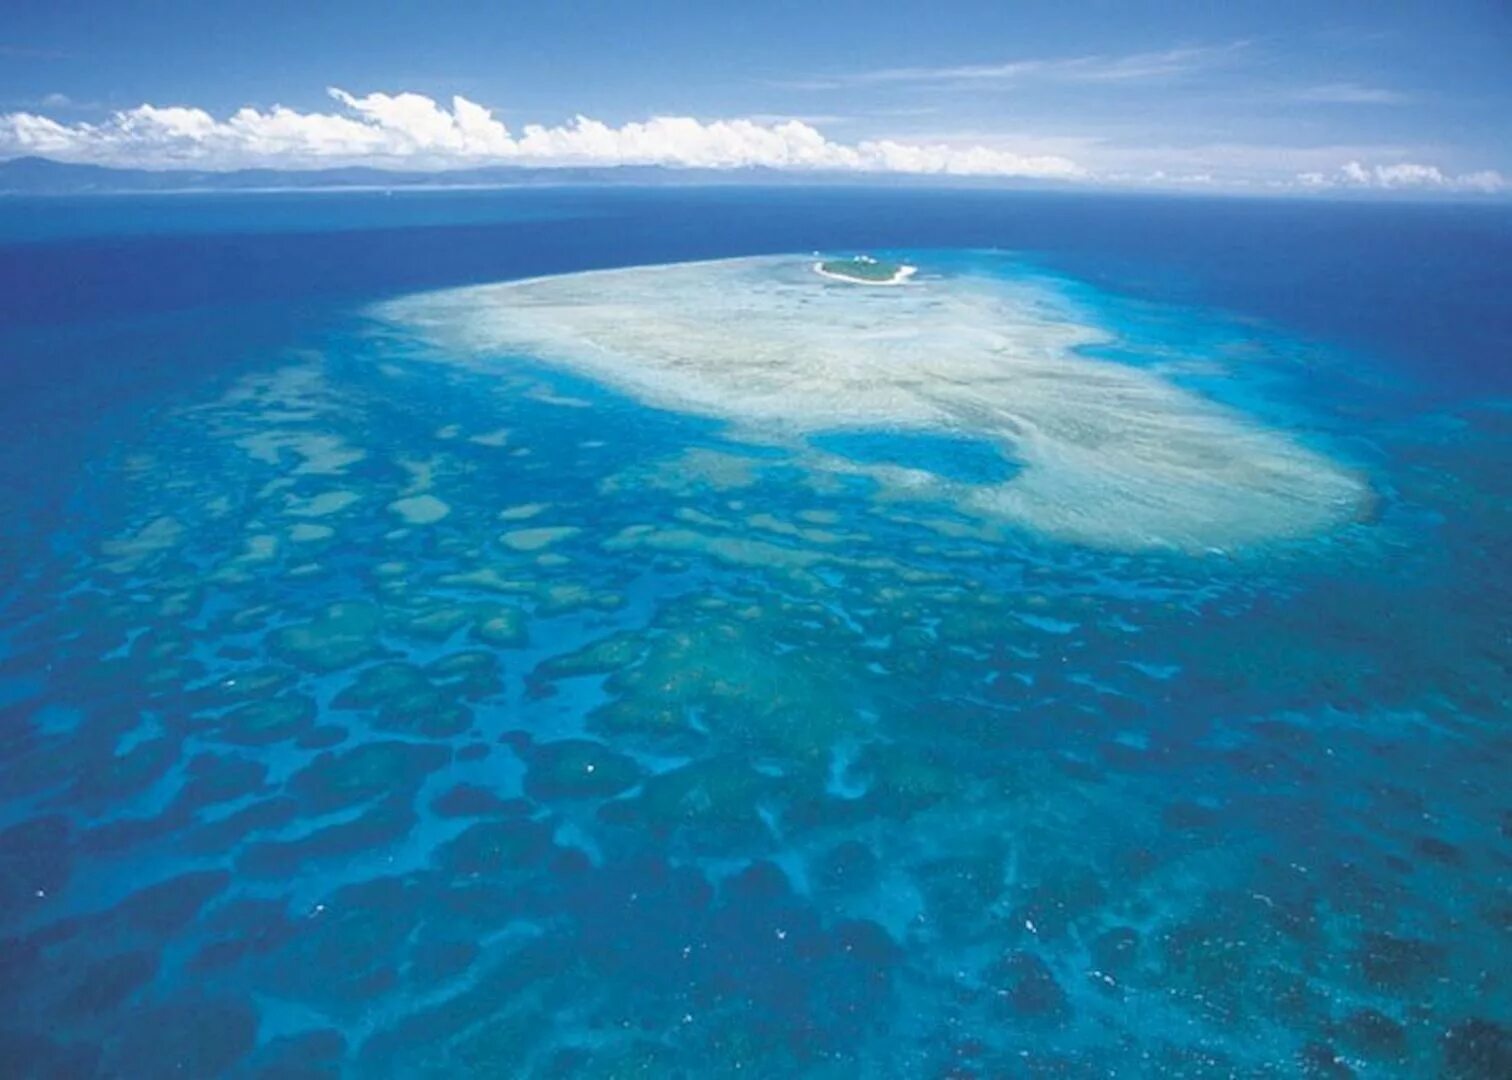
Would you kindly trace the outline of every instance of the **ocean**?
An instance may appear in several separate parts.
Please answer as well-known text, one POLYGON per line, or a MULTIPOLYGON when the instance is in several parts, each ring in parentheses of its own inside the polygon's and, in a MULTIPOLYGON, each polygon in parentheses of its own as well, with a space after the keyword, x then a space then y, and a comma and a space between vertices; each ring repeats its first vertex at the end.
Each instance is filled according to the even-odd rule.
POLYGON ((889 188, 589 187, 0 199, 0 1072, 7 1076, 1032 1077, 1507 1076, 1512 1068, 1512 498, 1512 209, 1499 205, 1217 199, 889 188), (823 280, 810 262, 867 253, 919 268, 897 288, 823 280))

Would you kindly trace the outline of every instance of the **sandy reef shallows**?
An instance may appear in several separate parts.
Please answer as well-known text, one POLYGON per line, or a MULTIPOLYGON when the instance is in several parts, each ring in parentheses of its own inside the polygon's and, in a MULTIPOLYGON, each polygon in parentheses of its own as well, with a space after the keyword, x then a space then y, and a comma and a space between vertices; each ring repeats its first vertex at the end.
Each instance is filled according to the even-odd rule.
POLYGON ((451 359, 487 364, 520 354, 572 369, 657 406, 724 418, 742 435, 799 442, 816 433, 850 430, 946 433, 980 439, 999 447, 1023 467, 1004 483, 961 484, 905 470, 873 470, 884 483, 900 481, 928 498, 950 498, 963 512, 1006 520, 1052 537, 1104 548, 1210 550, 1312 534, 1358 517, 1369 503, 1369 489, 1359 478, 1294 438, 1137 367, 1096 359, 1081 349, 1113 340, 1044 278, 1006 274, 919 274, 903 289, 859 289, 815 277, 811 257, 778 256, 597 271, 419 294, 382 304, 375 313, 419 333, 451 359))

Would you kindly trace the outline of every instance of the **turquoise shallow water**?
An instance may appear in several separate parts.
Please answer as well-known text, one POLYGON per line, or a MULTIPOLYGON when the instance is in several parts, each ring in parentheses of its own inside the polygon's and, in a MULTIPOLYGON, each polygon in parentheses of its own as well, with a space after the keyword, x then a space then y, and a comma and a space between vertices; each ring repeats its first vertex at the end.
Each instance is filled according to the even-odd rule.
POLYGON ((15 1075, 1086 1076, 1506 1075, 1509 984, 1507 417, 1493 387, 1444 398, 1355 338, 1328 343, 1247 314, 1096 284, 1045 258, 914 247, 892 253, 941 272, 969 265, 1048 288, 1113 337, 1090 351, 1236 408, 1362 479, 1369 505, 1335 528, 1222 553, 1100 550, 973 515, 945 487, 904 499, 859 464, 906 464, 958 484, 1012 482, 1018 465, 975 442, 874 430, 768 442, 712 417, 655 407, 529 355, 465 364, 355 295, 316 303, 236 303, 8 328, 8 406, 30 437, 6 448, 0 757, 0 1049, 15 1075))

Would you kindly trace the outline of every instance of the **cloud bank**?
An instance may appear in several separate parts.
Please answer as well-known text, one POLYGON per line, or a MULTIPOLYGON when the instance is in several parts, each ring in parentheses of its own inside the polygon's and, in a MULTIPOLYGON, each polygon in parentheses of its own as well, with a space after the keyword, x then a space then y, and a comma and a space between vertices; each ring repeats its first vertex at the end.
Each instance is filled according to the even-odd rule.
POLYGON ((355 95, 333 87, 329 92, 340 111, 303 112, 277 105, 267 111, 246 107, 221 120, 198 108, 143 105, 114 113, 101 123, 65 123, 31 112, 0 113, 0 157, 38 155, 64 161, 148 168, 186 167, 224 169, 258 166, 301 168, 349 164, 435 168, 500 164, 539 165, 605 165, 644 164, 704 168, 761 168, 1077 180, 1089 177, 1087 170, 1064 155, 1026 155, 986 147, 870 140, 849 144, 832 141, 806 122, 739 119, 706 122, 686 117, 659 117, 615 127, 580 115, 562 126, 527 125, 515 134, 483 106, 456 95, 448 108, 427 96, 412 93, 355 95))
POLYGON ((1508 191, 1512 187, 1503 175, 1493 169, 1459 174, 1446 173, 1436 166, 1410 162, 1387 165, 1367 166, 1358 161, 1349 161, 1333 173, 1307 172, 1297 174, 1295 182, 1298 187, 1315 190, 1335 189, 1394 190, 1430 190, 1494 194, 1508 191))
MULTIPOLYGON (((712 169, 762 168, 813 172, 1007 178, 1161 188, 1209 187, 1251 191, 1509 193, 1512 185, 1497 171, 1458 173, 1411 161, 1372 165, 1350 158, 1331 171, 1315 152, 1271 150, 1269 168, 1227 167, 1228 162, 1182 161, 1179 151, 1152 147, 1116 150, 1110 158, 1096 139, 991 145, 997 137, 980 132, 911 141, 878 138, 847 142, 833 141, 809 122, 798 118, 754 117, 709 121, 667 115, 616 126, 580 115, 559 126, 529 124, 513 132, 487 108, 458 95, 447 105, 417 93, 355 95, 332 87, 332 111, 243 108, 223 119, 197 107, 141 105, 112 113, 100 122, 64 122, 31 110, 0 113, 0 158, 35 155, 61 161, 122 167, 227 170, 252 167, 302 169, 358 164, 386 168, 437 170, 486 165, 560 166, 652 165, 712 169), (1097 170, 1085 162, 1107 158, 1097 170), (1305 160, 1312 171, 1295 171, 1305 160)), ((1137 56, 1118 66, 1119 72, 1158 69, 1156 61, 1137 56)))

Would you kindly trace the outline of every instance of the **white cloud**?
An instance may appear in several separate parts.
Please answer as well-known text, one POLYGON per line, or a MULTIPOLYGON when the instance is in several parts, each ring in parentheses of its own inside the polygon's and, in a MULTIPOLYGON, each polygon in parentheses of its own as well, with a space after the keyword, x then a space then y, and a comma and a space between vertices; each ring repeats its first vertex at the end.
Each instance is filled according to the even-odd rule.
POLYGON ((1410 96, 1401 92, 1382 87, 1369 86, 1351 82, 1341 82, 1305 87, 1290 95, 1290 100, 1309 103, 1365 105, 1389 105, 1404 104, 1413 100, 1410 96))
POLYGON ((1193 46, 1129 54, 1023 59, 987 64, 893 68, 784 81, 777 84, 792 89, 821 90, 860 85, 896 83, 991 83, 1034 80, 1094 84, 1114 84, 1177 78, 1221 64, 1249 46, 1248 41, 1235 41, 1217 45, 1193 46))
POLYGON ((1437 166, 1412 162, 1367 166, 1358 161, 1349 161, 1331 173, 1313 171, 1296 174, 1295 185, 1308 189, 1425 190, 1456 192, 1475 192, 1491 194, 1512 190, 1512 185, 1496 170, 1486 170, 1457 174, 1446 173, 1437 166))
POLYGON ((513 131, 484 106, 458 96, 445 103, 414 93, 356 95, 333 88, 331 111, 244 108, 221 118, 196 107, 143 105, 112 113, 102 120, 65 122, 32 110, 0 113, 0 158, 33 154, 64 161, 135 167, 222 170, 249 167, 298 169, 353 164, 424 170, 490 165, 603 166, 642 164, 719 169, 758 167, 781 170, 1020 178, 1146 187, 1270 190, 1400 191, 1499 194, 1512 193, 1512 183, 1495 171, 1453 173, 1422 161, 1413 147, 1363 143, 1307 147, 1244 144, 1158 145, 1130 137, 1117 142, 1089 136, 1006 136, 986 129, 840 142, 825 136, 810 119, 766 115, 713 121, 666 116, 614 126, 582 115, 560 125, 528 124, 513 131))
POLYGON ((873 140, 849 144, 832 141, 804 121, 744 119, 704 121, 686 117, 657 117, 616 127, 581 115, 560 126, 527 125, 516 135, 482 106, 459 96, 447 107, 426 96, 411 93, 354 95, 334 87, 329 91, 340 112, 302 112, 277 105, 267 111, 247 107, 222 120, 198 108, 144 105, 116 112, 100 123, 65 123, 31 112, 0 113, 0 157, 36 154, 67 161, 142 167, 191 166, 212 169, 264 166, 297 168, 355 163, 426 168, 495 164, 554 165, 653 164, 686 167, 725 168, 739 167, 994 176, 1071 180, 1088 177, 1087 170, 1068 157, 1054 154, 1022 154, 979 146, 873 140))
POLYGON ((1157 170, 1145 175, 1128 175, 1129 182, 1155 185, 1200 186, 1208 186, 1215 184, 1215 177, 1210 173, 1205 172, 1193 173, 1170 173, 1164 170, 1157 170))

